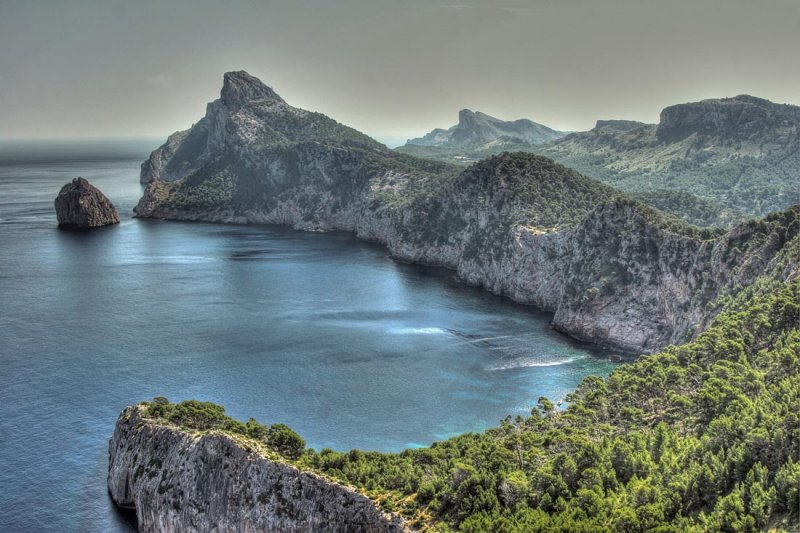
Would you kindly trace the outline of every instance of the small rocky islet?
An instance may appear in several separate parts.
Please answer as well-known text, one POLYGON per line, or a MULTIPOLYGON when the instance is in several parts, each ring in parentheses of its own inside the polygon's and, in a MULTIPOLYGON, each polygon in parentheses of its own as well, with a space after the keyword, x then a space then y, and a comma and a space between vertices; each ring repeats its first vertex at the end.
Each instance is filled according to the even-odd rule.
POLYGON ((63 186, 54 202, 59 228, 64 229, 72 228, 85 229, 95 228, 120 223, 118 212, 110 200, 98 189, 83 177, 78 177, 63 186))

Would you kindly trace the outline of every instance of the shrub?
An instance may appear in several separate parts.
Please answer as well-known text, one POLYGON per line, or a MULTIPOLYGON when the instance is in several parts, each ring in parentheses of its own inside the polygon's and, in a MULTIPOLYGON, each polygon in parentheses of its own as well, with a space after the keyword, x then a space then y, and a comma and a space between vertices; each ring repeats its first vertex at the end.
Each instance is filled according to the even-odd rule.
POLYGON ((267 441, 268 445, 286 457, 291 458, 299 458, 305 449, 305 441, 293 430, 284 424, 273 424, 267 432, 267 441))
POLYGON ((194 429, 204 430, 222 427, 227 420, 224 410, 224 407, 210 402, 203 402, 196 400, 187 400, 176 405, 168 420, 182 426, 194 429))
POLYGON ((162 396, 156 396, 148 406, 148 415, 157 418, 169 418, 170 415, 174 406, 170 403, 168 399, 162 396))

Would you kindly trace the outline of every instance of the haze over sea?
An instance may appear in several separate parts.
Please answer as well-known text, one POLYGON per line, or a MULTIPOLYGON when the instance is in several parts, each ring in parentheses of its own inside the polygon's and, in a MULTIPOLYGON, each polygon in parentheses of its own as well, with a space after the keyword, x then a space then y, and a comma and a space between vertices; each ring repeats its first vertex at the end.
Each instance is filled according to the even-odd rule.
POLYGON ((350 235, 301 233, 273 227, 235 226, 135 220, 130 213, 142 191, 137 170, 154 142, 0 145, 0 339, 0 531, 126 531, 136 527, 113 507, 106 493, 107 444, 117 416, 123 407, 162 394, 174 401, 195 398, 221 403, 235 418, 288 423, 315 448, 397 450, 496 425, 504 416, 528 413, 541 395, 560 400, 588 374, 606 375, 614 366, 603 353, 572 341, 548 328, 551 316, 454 281, 452 272, 395 263, 382 247, 358 241, 350 235), (53 200, 61 186, 78 175, 87 178, 115 203, 123 220, 119 225, 87 232, 57 231, 53 200))

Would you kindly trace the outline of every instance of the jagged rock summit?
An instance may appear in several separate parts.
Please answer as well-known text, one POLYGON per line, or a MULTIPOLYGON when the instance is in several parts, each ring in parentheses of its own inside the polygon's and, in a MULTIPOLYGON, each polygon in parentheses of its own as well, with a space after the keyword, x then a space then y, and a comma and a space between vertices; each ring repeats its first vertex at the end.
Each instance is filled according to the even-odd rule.
MULTIPOLYGON (((296 108, 287 103, 274 90, 243 70, 225 73, 220 98, 208 104, 205 116, 190 129, 173 133, 162 146, 152 152, 150 156, 141 166, 140 182, 146 184, 157 180, 175 181, 184 177, 220 158, 235 159, 243 163, 251 155, 267 147, 287 146, 294 143, 311 142, 345 142, 373 150, 387 152, 387 148, 371 138, 324 115, 296 108)), ((250 161, 254 166, 258 161, 250 161)))
POLYGON ((408 145, 427 146, 459 146, 484 144, 499 140, 509 142, 521 142, 533 145, 543 144, 565 136, 566 133, 557 131, 527 119, 522 119, 511 121, 505 121, 481 112, 474 112, 468 109, 462 109, 459 113, 459 123, 446 130, 437 128, 422 137, 408 140, 408 145))
POLYGON ((249 102, 259 100, 270 100, 282 103, 286 103, 283 99, 269 87, 262 83, 259 79, 254 77, 245 71, 233 71, 224 74, 224 78, 223 87, 221 93, 221 100, 231 109, 239 107, 249 102))
POLYGON ((54 202, 58 221, 59 228, 92 228, 115 224, 120 222, 117 210, 107 197, 82 176, 63 186, 54 202))

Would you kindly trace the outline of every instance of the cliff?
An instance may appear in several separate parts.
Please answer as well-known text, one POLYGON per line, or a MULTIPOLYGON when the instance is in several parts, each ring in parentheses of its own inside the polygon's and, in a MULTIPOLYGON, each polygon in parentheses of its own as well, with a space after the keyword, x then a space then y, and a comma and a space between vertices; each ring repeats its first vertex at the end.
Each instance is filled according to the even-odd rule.
MULTIPOLYGON (((184 137, 206 139, 201 157, 178 157, 185 145, 157 150, 147 165, 162 169, 197 168, 149 184, 136 210, 139 217, 243 223, 274 223, 313 231, 344 230, 386 245, 394 257, 405 261, 438 265, 456 270, 462 281, 555 312, 554 326, 572 336, 628 351, 653 352, 670 343, 682 342, 699 332, 716 312, 706 304, 753 281, 759 268, 771 268, 782 247, 798 230, 797 207, 778 218, 731 229, 728 233, 693 230, 631 200, 619 198, 614 190, 544 157, 520 153, 494 156, 460 172, 452 166, 403 156, 322 115, 292 108, 271 91, 252 89, 236 99, 228 97, 230 84, 258 82, 238 72, 226 75, 221 99, 210 104, 205 118, 184 137)), ((186 146, 186 153, 196 154, 194 140, 186 146)))
POLYGON ((79 177, 64 185, 60 191, 54 202, 59 228, 93 228, 120 223, 119 217, 115 207, 105 195, 98 189, 90 184, 86 179, 79 177))
POLYGON ((267 456, 259 451, 253 442, 219 431, 202 432, 187 430, 147 417, 142 406, 127 407, 119 417, 109 445, 108 489, 113 500, 119 506, 135 509, 140 532, 199 531, 367 532, 372 533, 386 532, 397 533, 409 530, 400 518, 385 513, 370 499, 349 488, 267 456))

